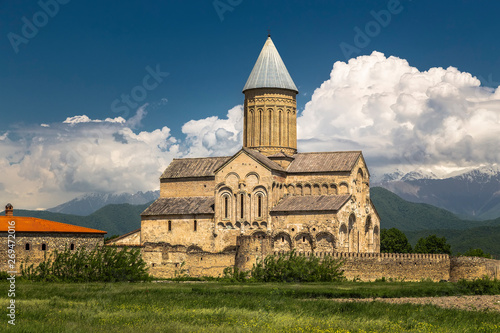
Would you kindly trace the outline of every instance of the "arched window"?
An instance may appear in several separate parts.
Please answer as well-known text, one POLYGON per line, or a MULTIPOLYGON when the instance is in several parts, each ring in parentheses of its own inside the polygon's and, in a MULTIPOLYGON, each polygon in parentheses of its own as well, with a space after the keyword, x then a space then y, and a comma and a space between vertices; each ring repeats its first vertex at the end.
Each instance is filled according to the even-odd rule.
POLYGON ((349 218, 348 232, 349 252, 356 252, 358 251, 358 247, 356 243, 355 244, 356 225, 355 227, 356 221, 356 217, 354 213, 352 213, 349 218))
POLYGON ((254 146, 254 132, 255 134, 254 125, 254 110, 252 109, 250 109, 248 121, 247 132, 246 139, 247 137, 247 145, 251 147, 254 146))
POLYGON ((47 246, 46 245, 44 242, 41 246, 41 250, 44 251, 46 251, 47 246))
POLYGON ((257 197, 258 204, 257 211, 257 217, 262 217, 262 196, 260 193, 257 197))
POLYGON ((269 121, 268 119, 269 125, 269 130, 268 145, 272 145, 272 135, 273 129, 272 131, 273 115, 273 109, 269 108, 268 110, 269 114, 269 121))
POLYGON ((30 245, 31 244, 27 243, 25 245, 25 250, 29 251, 30 249, 30 245))
POLYGON ((263 145, 262 135, 263 131, 263 110, 261 109, 259 109, 259 140, 258 145, 263 145))
POLYGON ((224 218, 229 218, 229 200, 228 196, 224 196, 224 218))
POLYGON ((242 194, 240 194, 240 218, 243 219, 244 217, 244 202, 245 196, 242 192, 242 194))
POLYGON ((168 231, 172 231, 172 222, 170 221, 168 221, 168 231))
POLYGON ((279 109, 279 121, 278 119, 279 129, 278 134, 279 141, 278 143, 280 147, 282 144, 282 121, 283 123, 282 116, 282 111, 283 110, 279 109))
POLYGON ((347 228, 345 224, 342 224, 339 231, 340 231, 339 236, 339 241, 341 248, 343 252, 347 252, 349 251, 348 246, 348 233, 347 228))
POLYGON ((194 220, 194 230, 196 233, 197 229, 197 220, 194 220))

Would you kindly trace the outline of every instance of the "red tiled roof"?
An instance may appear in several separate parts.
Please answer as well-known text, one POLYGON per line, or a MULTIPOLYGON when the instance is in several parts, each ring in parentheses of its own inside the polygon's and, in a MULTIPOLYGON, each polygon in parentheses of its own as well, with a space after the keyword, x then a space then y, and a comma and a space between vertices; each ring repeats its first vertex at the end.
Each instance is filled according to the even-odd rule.
POLYGON ((15 232, 29 232, 68 233, 84 233, 105 234, 108 232, 99 230, 62 223, 31 217, 9 216, 0 216, 0 232, 6 232, 9 230, 9 226, 8 222, 15 221, 15 232))

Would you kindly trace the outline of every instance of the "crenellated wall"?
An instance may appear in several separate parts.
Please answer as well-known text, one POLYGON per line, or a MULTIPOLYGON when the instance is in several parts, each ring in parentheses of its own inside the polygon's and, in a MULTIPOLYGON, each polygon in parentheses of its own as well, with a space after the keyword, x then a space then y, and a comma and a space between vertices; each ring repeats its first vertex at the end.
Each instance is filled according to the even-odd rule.
MULTIPOLYGON (((445 254, 408 254, 386 253, 356 253, 334 252, 305 252, 298 255, 306 256, 315 255, 323 258, 328 256, 336 259, 340 259, 344 262, 342 267, 345 277, 350 280, 357 279, 364 281, 373 281, 381 278, 409 281, 419 281, 423 279, 430 279, 434 281, 450 280, 450 257, 445 254)), ((274 252, 275 256, 281 252, 274 252)))
MULTIPOLYGON (((455 282, 461 279, 471 280, 485 276, 500 279, 500 260, 471 257, 451 257, 446 254, 408 254, 386 253, 368 253, 305 251, 296 253, 301 256, 331 257, 342 260, 345 277, 350 280, 373 281, 381 278, 408 281, 417 281, 429 279, 436 282, 442 280, 455 282)), ((237 246, 227 248, 221 252, 206 252, 194 245, 187 247, 180 245, 173 245, 166 243, 147 243, 141 246, 142 255, 149 267, 149 273, 156 277, 170 278, 180 274, 185 274, 193 277, 212 276, 222 276, 225 267, 236 267, 240 270, 245 271, 251 270, 254 264, 263 259, 268 255, 276 255, 288 253, 288 251, 273 251, 273 239, 262 233, 257 236, 237 236, 237 246)))

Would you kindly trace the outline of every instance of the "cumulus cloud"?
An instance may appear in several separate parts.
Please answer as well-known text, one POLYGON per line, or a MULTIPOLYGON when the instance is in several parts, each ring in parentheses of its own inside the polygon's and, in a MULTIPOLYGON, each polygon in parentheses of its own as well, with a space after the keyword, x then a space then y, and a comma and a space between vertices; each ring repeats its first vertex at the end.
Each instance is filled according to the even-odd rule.
MULTIPOLYGON (((179 146, 170 133, 170 129, 166 127, 149 132, 141 132, 137 134, 121 119, 92 120, 86 116, 68 117, 64 122, 41 127, 33 125, 20 129, 14 129, 0 136, 0 167, 2 171, 0 182, 5 187, 2 196, 6 202, 19 202, 18 206, 29 208, 48 208, 69 200, 78 195, 90 192, 132 192, 158 189, 158 177, 173 158, 179 155, 179 146)), ((136 124, 144 113, 140 108, 131 125, 136 124)))
POLYGON ((188 122, 182 127, 182 132, 187 135, 184 144, 186 151, 186 157, 216 156, 231 155, 241 148, 242 144, 243 112, 243 105, 238 105, 229 110, 226 119, 220 119, 215 116, 199 120, 192 120, 188 122))
MULTIPOLYGON (((372 174, 393 171, 397 168, 409 171, 417 169, 440 172, 481 165, 500 163, 500 146, 497 141, 500 130, 500 90, 481 86, 478 79, 455 68, 432 68, 423 72, 409 65, 406 60, 374 52, 370 55, 335 63, 327 81, 317 88, 298 119, 299 151, 363 150, 372 174)), ((49 208, 87 192, 132 192, 158 189, 158 177, 174 157, 199 157, 231 155, 242 146, 243 106, 238 105, 229 110, 225 118, 214 116, 187 122, 182 128, 183 138, 179 139, 172 137, 168 126, 151 131, 137 131, 149 108, 156 105, 143 105, 128 121, 123 118, 91 119, 85 115, 68 117, 64 122, 16 128, 0 134, 0 185, 3 200, 25 208, 49 208)))
POLYGON ((397 168, 411 170, 422 168, 436 171, 445 167, 449 168, 496 163, 500 163, 500 146, 497 141, 500 130, 500 88, 494 89, 481 87, 478 79, 453 67, 444 68, 432 68, 426 71, 420 71, 405 60, 373 51, 371 55, 357 57, 346 62, 336 62, 330 74, 330 78, 317 88, 298 119, 299 148, 303 151, 349 150, 362 150, 372 167, 383 172, 397 168))
POLYGON ((141 126, 141 122, 147 114, 148 105, 144 105, 137 110, 136 114, 127 120, 120 117, 105 120, 91 119, 85 115, 80 115, 69 117, 60 123, 33 125, 21 128, 15 128, 0 134, 0 187, 3 200, 24 208, 49 208, 89 192, 111 192, 116 193, 155 190, 159 187, 158 178, 174 157, 200 157, 229 155, 241 148, 242 106, 237 106, 229 110, 226 118, 210 117, 203 119, 190 121, 183 126, 184 140, 179 140, 172 136, 169 127, 164 127, 151 131, 134 131, 141 126))

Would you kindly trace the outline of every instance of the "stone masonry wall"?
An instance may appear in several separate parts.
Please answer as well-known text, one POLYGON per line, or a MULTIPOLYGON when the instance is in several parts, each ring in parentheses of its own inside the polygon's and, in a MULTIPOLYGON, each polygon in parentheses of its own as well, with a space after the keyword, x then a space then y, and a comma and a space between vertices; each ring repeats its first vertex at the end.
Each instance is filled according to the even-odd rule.
POLYGON ((186 179, 161 179, 160 184, 160 198, 171 197, 179 197, 202 196, 213 196, 215 184, 214 177, 209 177, 205 178, 199 179, 194 178, 186 179))
POLYGON ((452 257, 451 259, 450 280, 455 282, 461 279, 472 279, 481 278, 485 275, 493 278, 500 279, 500 260, 496 260, 476 257, 452 257))
POLYGON ((176 276, 185 274, 192 277, 213 276, 222 276, 224 268, 234 266, 235 260, 235 250, 225 252, 215 253, 200 251, 192 251, 183 246, 173 246, 163 243, 156 243, 154 244, 146 244, 141 248, 143 260, 147 263, 151 275, 158 278, 171 278, 176 276))
MULTIPOLYGON (((104 234, 87 234, 65 233, 23 233, 17 232, 15 240, 16 240, 15 253, 16 258, 15 263, 17 272, 21 273, 21 264, 28 265, 35 264, 35 266, 44 260, 44 256, 49 256, 54 250, 63 251, 67 248, 71 248, 71 244, 74 244, 74 250, 84 247, 90 249, 104 244, 104 234), (45 244, 45 250, 42 250, 42 244, 45 244), (29 244, 29 249, 27 249, 26 244, 29 244)), ((1 247, 0 254, 0 271, 12 271, 8 267, 8 242, 7 233, 0 233, 0 240, 1 247)))

